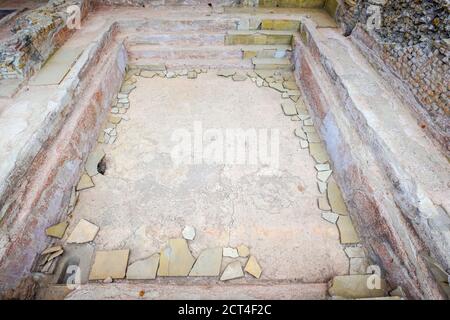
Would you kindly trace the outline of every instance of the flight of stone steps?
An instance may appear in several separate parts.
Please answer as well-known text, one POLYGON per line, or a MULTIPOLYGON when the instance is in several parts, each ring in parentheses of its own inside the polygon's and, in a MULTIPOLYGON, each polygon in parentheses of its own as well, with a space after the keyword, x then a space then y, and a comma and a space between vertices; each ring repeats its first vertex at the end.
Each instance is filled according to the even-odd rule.
POLYGON ((252 19, 247 22, 241 23, 246 27, 228 31, 225 37, 225 45, 242 45, 243 59, 251 59, 254 69, 259 70, 265 69, 268 70, 292 70, 290 58, 292 49, 292 42, 294 33, 298 31, 300 26, 300 21, 294 20, 262 19, 260 20, 252 19))
POLYGON ((162 20, 143 23, 131 22, 121 29, 137 30, 124 40, 129 54, 129 63, 138 65, 162 63, 171 68, 199 67, 214 68, 231 68, 279 70, 291 70, 292 66, 290 61, 293 35, 299 28, 300 22, 295 20, 280 20, 251 18, 245 17, 232 18, 185 20, 162 20))

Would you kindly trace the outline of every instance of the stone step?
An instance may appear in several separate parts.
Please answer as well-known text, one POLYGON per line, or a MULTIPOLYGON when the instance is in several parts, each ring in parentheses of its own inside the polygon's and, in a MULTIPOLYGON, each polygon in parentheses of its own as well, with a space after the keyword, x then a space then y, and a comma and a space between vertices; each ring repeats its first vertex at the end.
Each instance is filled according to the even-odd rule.
POLYGON ((212 19, 206 19, 198 16, 192 18, 168 19, 155 19, 147 20, 149 19, 127 20, 119 20, 121 32, 126 33, 141 32, 145 33, 154 32, 216 32, 224 31, 237 28, 236 27, 238 19, 221 17, 212 19))
POLYGON ((223 45, 225 37, 225 32, 220 33, 208 32, 200 32, 202 33, 191 32, 177 33, 167 32, 165 33, 139 33, 132 36, 128 36, 124 41, 126 46, 142 44, 153 45, 183 45, 194 46, 223 45))
POLYGON ((221 68, 252 69, 253 65, 250 59, 244 60, 240 58, 232 59, 156 59, 142 58, 140 59, 129 60, 130 65, 136 64, 137 65, 165 64, 168 69, 200 68, 218 69, 221 68))
POLYGON ((55 85, 60 83, 64 78, 72 66, 84 50, 84 46, 79 46, 75 47, 62 47, 55 53, 50 57, 38 73, 32 77, 29 81, 29 85, 55 85))
POLYGON ((292 41, 293 33, 292 31, 268 30, 232 30, 227 32, 225 36, 225 44, 230 45, 290 45, 292 41))
POLYGON ((271 45, 257 45, 249 46, 245 45, 221 46, 175 46, 144 44, 135 44, 133 45, 128 45, 127 50, 129 54, 129 59, 133 61, 135 59, 217 59, 236 59, 240 58, 249 59, 256 57, 257 58, 276 58, 278 59, 290 57, 291 51, 291 46, 287 45, 269 46, 271 45))
POLYGON ((281 283, 266 281, 259 281, 251 283, 236 284, 216 281, 202 284, 190 283, 178 284, 177 281, 160 281, 157 279, 150 282, 133 282, 125 281, 106 284, 100 283, 88 283, 71 292, 64 286, 51 286, 40 290, 37 299, 54 299, 81 300, 108 300, 112 299, 123 300, 137 299, 160 300, 172 300, 176 299, 197 300, 208 300, 212 299, 223 300, 279 300, 283 299, 290 300, 312 300, 327 299, 327 283, 293 283, 291 282, 281 283))
POLYGON ((139 44, 141 45, 135 45, 127 47, 129 54, 129 58, 131 61, 142 58, 147 59, 217 59, 237 59, 242 58, 242 49, 238 46, 199 46, 195 47, 169 46, 160 46, 139 44))
POLYGON ((292 31, 298 31, 300 27, 301 23, 300 20, 277 19, 262 19, 261 24, 261 30, 271 30, 292 31))
POLYGON ((290 60, 286 58, 279 59, 275 58, 253 58, 252 61, 253 65, 256 70, 292 70, 292 66, 290 60))
POLYGON ((323 8, 326 2, 326 0, 260 0, 259 2, 259 6, 261 7, 286 8, 323 8))
POLYGON ((245 46, 241 46, 241 51, 242 49, 244 59, 253 58, 275 58, 279 59, 284 58, 290 58, 292 50, 292 47, 289 45, 247 45, 245 46))

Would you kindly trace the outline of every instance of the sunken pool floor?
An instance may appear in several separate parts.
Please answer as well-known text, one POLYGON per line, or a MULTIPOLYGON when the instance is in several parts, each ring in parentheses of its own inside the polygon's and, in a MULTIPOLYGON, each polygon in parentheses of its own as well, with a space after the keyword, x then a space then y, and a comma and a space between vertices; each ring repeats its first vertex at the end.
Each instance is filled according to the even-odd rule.
MULTIPOLYGON (((337 275, 365 274, 369 262, 363 257, 351 257, 352 248, 360 250, 358 238, 344 207, 329 164, 290 71, 181 70, 175 71, 151 71, 139 68, 130 68, 110 114, 99 135, 98 143, 86 164, 86 170, 77 187, 77 202, 69 216, 69 225, 62 240, 65 253, 56 270, 54 282, 65 284, 70 263, 80 268, 82 282, 97 280, 104 282, 131 280, 152 281, 156 276, 159 284, 167 276, 182 276, 181 283, 215 283, 224 279, 239 284, 273 281, 323 284, 337 275), (242 246, 249 248, 249 253, 243 253, 242 246), (251 258, 256 263, 249 267, 251 258)), ((98 298, 109 290, 101 290, 89 292, 89 298, 98 298)), ((75 290, 71 298, 86 298, 85 293, 78 297, 75 290)))

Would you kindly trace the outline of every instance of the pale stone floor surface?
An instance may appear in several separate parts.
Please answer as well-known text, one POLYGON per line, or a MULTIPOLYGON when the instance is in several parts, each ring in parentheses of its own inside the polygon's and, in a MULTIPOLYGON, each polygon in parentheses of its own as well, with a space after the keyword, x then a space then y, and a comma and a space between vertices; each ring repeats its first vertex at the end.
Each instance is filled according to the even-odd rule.
MULTIPOLYGON (((100 230, 95 239, 96 250, 109 249, 130 249, 130 263, 158 252, 165 246, 170 238, 178 238, 186 224, 196 228, 196 238, 188 244, 196 258, 202 250, 210 247, 247 245, 263 269, 261 279, 272 280, 295 279, 304 282, 325 282, 334 276, 348 274, 349 263, 340 243, 338 230, 335 225, 323 220, 316 202, 320 194, 317 189, 315 164, 307 149, 300 149, 298 139, 293 133, 297 123, 284 116, 280 104, 282 100, 279 92, 267 87, 259 88, 249 80, 237 81, 221 77, 211 71, 200 75, 195 80, 179 77, 173 79, 137 77, 137 88, 129 94, 130 108, 126 114, 129 120, 121 122, 117 127, 118 138, 113 145, 105 145, 107 168, 105 175, 99 174, 93 177, 95 187, 81 192, 67 235, 71 233, 78 220, 83 218, 99 226, 100 230), (195 121, 201 122, 203 129, 256 128, 278 129, 280 133, 279 175, 264 175, 265 169, 257 166, 216 164, 174 165, 170 153, 178 142, 170 140, 176 129, 185 129, 193 133, 195 121)), ((223 258, 222 270, 231 259, 223 258)))

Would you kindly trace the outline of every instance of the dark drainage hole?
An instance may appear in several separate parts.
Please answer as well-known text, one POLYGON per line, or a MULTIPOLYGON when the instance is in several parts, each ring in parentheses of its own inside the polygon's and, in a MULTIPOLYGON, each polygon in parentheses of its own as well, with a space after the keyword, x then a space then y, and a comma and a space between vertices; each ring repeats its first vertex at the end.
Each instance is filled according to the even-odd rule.
POLYGON ((100 174, 104 175, 106 171, 107 167, 106 161, 106 157, 103 157, 101 161, 99 162, 97 166, 97 170, 100 174))

